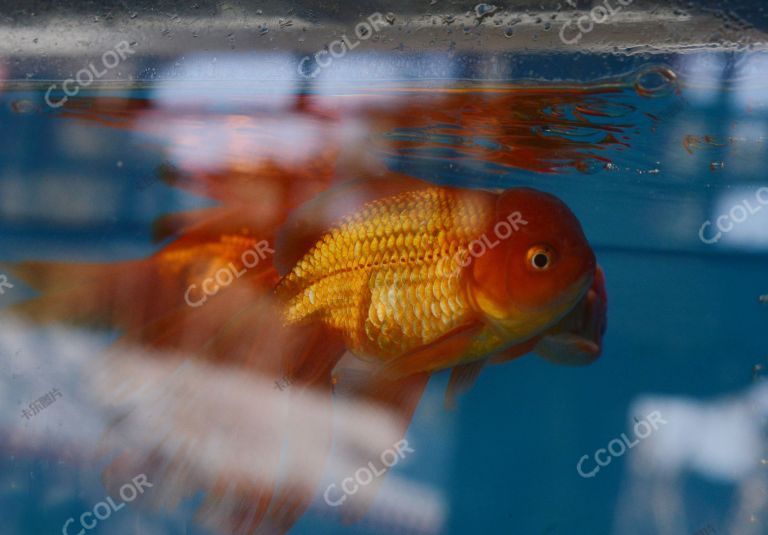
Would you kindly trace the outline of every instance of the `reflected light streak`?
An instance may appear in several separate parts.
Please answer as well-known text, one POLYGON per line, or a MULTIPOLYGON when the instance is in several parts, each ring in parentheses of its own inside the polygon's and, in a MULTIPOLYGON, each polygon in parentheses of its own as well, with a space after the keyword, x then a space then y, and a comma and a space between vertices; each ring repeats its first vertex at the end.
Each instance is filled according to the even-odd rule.
MULTIPOLYGON (((10 448, 19 456, 48 451, 89 468, 93 459, 118 454, 105 474, 107 485, 124 483, 126 475, 145 468, 152 470, 150 481, 157 483, 147 497, 153 504, 173 509, 199 489, 212 489, 225 473, 244 488, 272 485, 277 481, 311 493, 319 492, 310 474, 327 465, 326 479, 339 481, 360 469, 359 458, 379 459, 380 445, 400 435, 395 416, 376 406, 336 399, 334 403, 335 437, 356 452, 351 457, 334 450, 330 458, 314 444, 325 431, 324 401, 311 391, 300 393, 276 388, 273 378, 232 367, 216 366, 176 353, 148 352, 137 347, 113 348, 106 357, 101 353, 105 339, 94 335, 58 328, 36 329, 4 315, 0 335, 0 351, 15 355, 4 363, 11 371, 0 376, 3 401, 0 422, 10 448), (56 385, 64 396, 28 422, 19 417, 20 410, 14 401, 56 385), (277 463, 286 435, 290 433, 293 464, 277 463)), ((444 521, 445 507, 443 495, 434 488, 396 476, 371 509, 371 521, 386 524, 387 529, 407 529, 414 533, 437 533, 444 521)), ((238 494, 226 494, 218 508, 205 517, 206 526, 220 530, 226 516, 239 508, 238 494)))

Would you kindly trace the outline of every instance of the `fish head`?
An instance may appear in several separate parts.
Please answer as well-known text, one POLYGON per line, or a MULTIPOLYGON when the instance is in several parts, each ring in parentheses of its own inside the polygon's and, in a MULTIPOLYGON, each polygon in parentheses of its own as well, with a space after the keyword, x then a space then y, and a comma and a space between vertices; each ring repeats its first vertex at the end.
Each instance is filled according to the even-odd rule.
POLYGON ((469 276, 470 292, 476 307, 490 323, 502 330, 508 339, 525 339, 539 333, 564 317, 582 298, 591 286, 595 275, 596 259, 577 218, 563 202, 552 195, 527 188, 515 188, 502 193, 496 201, 495 212, 491 227, 481 239, 482 245, 470 244, 469 253, 472 257, 469 276))

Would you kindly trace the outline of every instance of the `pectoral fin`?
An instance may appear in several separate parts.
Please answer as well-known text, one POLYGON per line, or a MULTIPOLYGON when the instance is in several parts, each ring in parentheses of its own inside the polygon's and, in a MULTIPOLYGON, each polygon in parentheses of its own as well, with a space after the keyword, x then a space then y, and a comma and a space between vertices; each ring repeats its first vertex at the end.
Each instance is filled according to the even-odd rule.
POLYGON ((490 360, 491 364, 501 364, 518 358, 534 350, 534 349, 540 340, 540 337, 535 337, 526 341, 508 348, 494 355, 490 360))
POLYGON ((457 397, 470 389, 475 383, 482 369, 486 363, 488 359, 483 359, 454 367, 451 374, 445 396, 445 405, 447 409, 454 409, 456 405, 456 401, 457 397))
POLYGON ((538 355, 547 360, 556 364, 574 366, 581 366, 590 364, 596 360, 600 354, 600 347, 594 342, 575 334, 565 333, 544 337, 536 347, 535 351, 538 355))
POLYGON ((475 338, 483 329, 483 325, 479 323, 471 323, 456 329, 430 344, 416 351, 402 355, 386 363, 379 372, 382 376, 392 379, 403 377, 422 372, 431 372, 451 367, 457 364, 462 356, 466 353, 475 338))

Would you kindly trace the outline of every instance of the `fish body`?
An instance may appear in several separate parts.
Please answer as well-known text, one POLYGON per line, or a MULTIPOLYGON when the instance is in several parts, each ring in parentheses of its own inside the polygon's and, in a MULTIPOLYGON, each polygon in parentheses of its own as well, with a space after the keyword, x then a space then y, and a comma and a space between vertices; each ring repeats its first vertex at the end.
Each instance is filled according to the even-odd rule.
MULTIPOLYGON (((276 291, 285 303, 285 320, 289 323, 319 322, 343 336, 348 349, 360 358, 396 365, 411 372, 428 371, 473 361, 529 340, 565 316, 586 292, 594 276, 595 260, 577 221, 567 208, 554 197, 527 188, 500 193, 429 186, 363 202, 360 207, 331 225, 282 279, 276 291), (570 268, 558 275, 567 285, 553 283, 542 271, 526 266, 531 250, 551 251, 552 263, 557 250, 572 257, 570 268), (437 360, 408 358, 431 347, 441 349, 437 360)), ((567 258, 557 261, 568 268, 567 258)))
POLYGON ((292 322, 315 317, 330 327, 344 332, 350 350, 361 356, 394 357, 431 343, 472 319, 473 310, 466 292, 464 271, 457 268, 456 259, 466 255, 468 244, 482 233, 489 224, 493 207, 492 196, 482 193, 461 196, 448 189, 430 188, 421 191, 405 193, 369 203, 326 234, 280 283, 281 294, 289 296, 286 317, 292 322))

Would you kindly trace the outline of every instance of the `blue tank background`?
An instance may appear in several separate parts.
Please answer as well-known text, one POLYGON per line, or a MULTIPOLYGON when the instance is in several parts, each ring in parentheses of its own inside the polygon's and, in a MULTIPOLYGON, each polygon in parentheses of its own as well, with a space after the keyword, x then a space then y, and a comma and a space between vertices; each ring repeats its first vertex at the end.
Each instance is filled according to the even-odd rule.
MULTIPOLYGON (((758 304, 758 295, 768 293, 768 239, 725 239, 713 246, 699 240, 700 224, 719 215, 723 200, 738 200, 767 185, 765 137, 768 115, 765 70, 737 79, 732 74, 745 60, 764 67, 768 55, 715 52, 699 55, 703 62, 717 56, 724 75, 710 97, 702 100, 699 86, 681 86, 680 93, 646 99, 629 90, 610 98, 659 115, 659 120, 639 119, 628 149, 606 152, 615 168, 543 176, 524 172, 490 172, 473 162, 391 159, 389 167, 440 183, 470 187, 531 186, 557 194, 576 212, 607 276, 609 321, 602 359, 587 368, 558 367, 532 356, 486 370, 452 413, 441 409, 447 374, 435 376, 407 436, 417 451, 398 468, 398 473, 442 490, 448 502, 444 533, 595 534, 612 533, 628 456, 616 458, 594 478, 582 479, 575 469, 578 460, 629 429, 629 406, 639 395, 660 394, 707 400, 743 392, 754 383, 752 368, 768 356, 765 334, 768 306, 758 304), (705 133, 727 138, 741 124, 756 127, 754 162, 744 171, 744 155, 728 144, 688 154, 681 144, 683 135, 705 133), (758 105, 745 110, 733 96, 745 84, 762 93, 758 105)), ((151 180, 164 158, 163 152, 127 132, 64 119, 42 105, 42 92, 32 88, 2 92, 0 105, 0 247, 3 260, 55 258, 115 260, 143 256, 156 249, 150 240, 151 222, 159 215, 209 203, 151 180), (11 105, 21 100, 34 103, 33 111, 18 114, 11 105), (147 188, 136 187, 143 178, 151 181, 147 188)), ((59 533, 64 519, 82 513, 107 494, 99 484, 99 466, 75 468, 51 459, 4 454, 0 457, 2 534, 59 533), (51 481, 65 482, 72 492, 55 508, 41 509, 39 499, 51 481)), ((649 64, 670 66, 685 83, 692 57, 617 57, 510 57, 519 78, 588 80, 633 72, 649 64)), ((725 534, 722 522, 734 497, 732 485, 692 476, 686 480, 686 496, 691 503, 690 534, 710 523, 725 534)), ((193 503, 170 517, 129 508, 119 513, 132 519, 135 532, 204 533, 190 522, 193 503)), ((373 524, 341 526, 316 505, 290 533, 379 533, 373 524)), ((767 209, 743 225, 768 225, 767 209)), ((475 78, 472 58, 468 56, 461 78, 475 78)), ((95 532, 114 533, 106 523, 95 532)), ((150 89, 131 96, 152 95, 150 89)), ((768 226, 757 229, 768 237, 768 226)))

